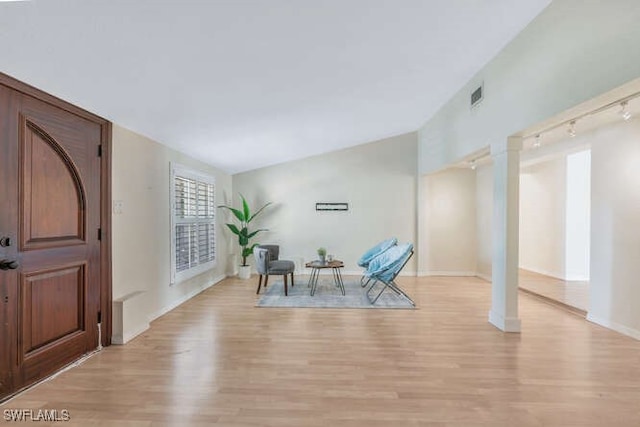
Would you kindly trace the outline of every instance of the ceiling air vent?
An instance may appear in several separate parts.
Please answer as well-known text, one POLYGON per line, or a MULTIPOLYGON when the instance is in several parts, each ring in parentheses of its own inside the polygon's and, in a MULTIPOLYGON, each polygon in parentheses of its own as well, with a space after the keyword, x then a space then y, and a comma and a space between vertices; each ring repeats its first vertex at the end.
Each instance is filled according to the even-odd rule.
POLYGON ((483 85, 480 85, 477 89, 472 92, 470 100, 470 105, 472 108, 474 107, 482 101, 484 97, 483 85))

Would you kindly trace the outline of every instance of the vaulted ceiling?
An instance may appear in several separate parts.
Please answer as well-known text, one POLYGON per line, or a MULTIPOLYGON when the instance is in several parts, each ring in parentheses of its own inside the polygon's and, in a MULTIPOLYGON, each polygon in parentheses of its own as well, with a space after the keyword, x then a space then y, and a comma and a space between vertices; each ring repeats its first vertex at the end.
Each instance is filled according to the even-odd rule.
POLYGON ((0 2, 0 70, 164 144, 198 158, 231 174, 415 131, 533 19, 552 0, 114 0, 33 0, 20 2, 0 2))

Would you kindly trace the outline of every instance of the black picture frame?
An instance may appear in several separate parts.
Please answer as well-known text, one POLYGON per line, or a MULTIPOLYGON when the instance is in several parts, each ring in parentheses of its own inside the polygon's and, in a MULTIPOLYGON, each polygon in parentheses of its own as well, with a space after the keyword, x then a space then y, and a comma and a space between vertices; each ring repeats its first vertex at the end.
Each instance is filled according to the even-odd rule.
POLYGON ((332 202, 318 202, 315 207, 317 212, 318 211, 348 211, 349 207, 349 204, 345 202, 338 202, 340 203, 332 202))

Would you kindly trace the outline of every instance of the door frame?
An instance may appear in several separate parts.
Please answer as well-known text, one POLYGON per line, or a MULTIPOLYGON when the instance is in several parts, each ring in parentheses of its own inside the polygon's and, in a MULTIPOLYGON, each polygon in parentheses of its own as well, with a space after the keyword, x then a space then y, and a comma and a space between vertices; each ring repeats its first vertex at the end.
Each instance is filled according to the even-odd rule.
POLYGON ((101 117, 16 79, 0 71, 0 84, 68 112, 93 122, 101 126, 101 172, 100 177, 101 194, 100 201, 101 231, 100 248, 101 252, 100 267, 100 307, 102 331, 101 345, 106 346, 111 346, 112 322, 112 247, 111 228, 112 224, 111 199, 112 187, 111 183, 112 137, 112 123, 101 117))

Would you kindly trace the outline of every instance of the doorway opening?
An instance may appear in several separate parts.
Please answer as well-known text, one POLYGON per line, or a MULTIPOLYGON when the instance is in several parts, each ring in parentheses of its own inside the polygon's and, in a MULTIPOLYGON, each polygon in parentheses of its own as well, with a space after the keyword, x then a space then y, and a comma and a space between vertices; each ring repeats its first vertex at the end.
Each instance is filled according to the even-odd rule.
POLYGON ((522 290, 565 306, 585 316, 589 306, 590 259, 591 173, 591 151, 582 147, 577 151, 561 152, 528 160, 521 165, 520 184, 520 264, 519 285, 522 290))

